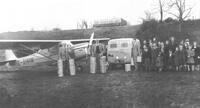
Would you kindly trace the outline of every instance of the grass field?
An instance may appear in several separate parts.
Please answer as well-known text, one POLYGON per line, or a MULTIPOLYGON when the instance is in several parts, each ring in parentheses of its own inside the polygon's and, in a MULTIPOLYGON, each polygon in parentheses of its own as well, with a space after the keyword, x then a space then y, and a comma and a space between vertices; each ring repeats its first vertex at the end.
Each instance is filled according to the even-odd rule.
POLYGON ((97 74, 93 75, 88 73, 80 74, 72 77, 70 76, 66 76, 62 78, 58 78, 55 72, 18 72, 0 73, 0 100, 0 108, 67 108, 200 108, 200 72, 148 72, 131 72, 127 73, 122 70, 116 70, 114 71, 110 71, 105 74, 97 74))

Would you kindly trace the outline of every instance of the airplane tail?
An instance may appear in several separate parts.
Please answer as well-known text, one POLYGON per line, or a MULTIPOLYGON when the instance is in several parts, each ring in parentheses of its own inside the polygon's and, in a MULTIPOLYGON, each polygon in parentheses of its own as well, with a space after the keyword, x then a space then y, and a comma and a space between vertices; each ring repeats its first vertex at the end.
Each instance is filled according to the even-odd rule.
POLYGON ((14 50, 8 49, 6 49, 5 52, 5 60, 8 61, 16 60, 17 58, 13 51, 14 50))

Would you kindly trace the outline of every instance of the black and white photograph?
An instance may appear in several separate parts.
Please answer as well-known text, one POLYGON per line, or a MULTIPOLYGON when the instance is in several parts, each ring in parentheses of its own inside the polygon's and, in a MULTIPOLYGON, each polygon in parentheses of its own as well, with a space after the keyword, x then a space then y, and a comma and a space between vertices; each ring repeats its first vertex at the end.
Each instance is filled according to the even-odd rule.
POLYGON ((200 108, 200 0, 1 0, 0 3, 0 108, 200 108))

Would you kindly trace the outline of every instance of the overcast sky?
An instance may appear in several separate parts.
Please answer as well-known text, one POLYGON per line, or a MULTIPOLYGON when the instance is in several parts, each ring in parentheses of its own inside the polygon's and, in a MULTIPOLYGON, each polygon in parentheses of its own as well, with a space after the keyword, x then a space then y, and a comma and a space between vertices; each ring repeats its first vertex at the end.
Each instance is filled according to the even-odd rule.
MULTIPOLYGON (((155 13, 153 9, 156 7, 158 0, 0 0, 0 32, 15 31, 32 30, 30 29, 39 30, 49 30, 53 28, 70 29, 76 29, 77 23, 84 19, 89 22, 89 24, 93 23, 96 20, 106 19, 113 18, 123 18, 130 22, 133 25, 141 23, 141 18, 145 17, 144 11, 149 11, 155 13)), ((191 6, 195 6, 192 13, 193 13, 192 17, 196 18, 200 18, 200 0, 187 0, 191 6)), ((156 17, 156 13, 154 16, 156 17)))

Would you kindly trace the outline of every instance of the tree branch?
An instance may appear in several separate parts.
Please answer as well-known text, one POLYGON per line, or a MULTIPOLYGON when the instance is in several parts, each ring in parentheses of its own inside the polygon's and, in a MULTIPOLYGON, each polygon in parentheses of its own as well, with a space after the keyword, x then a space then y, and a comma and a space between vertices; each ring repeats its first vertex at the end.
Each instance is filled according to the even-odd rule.
POLYGON ((192 8, 189 8, 189 10, 186 15, 185 15, 183 19, 185 19, 189 17, 191 12, 192 8))
POLYGON ((179 18, 179 16, 171 12, 167 12, 167 13, 172 15, 178 18, 179 18))

